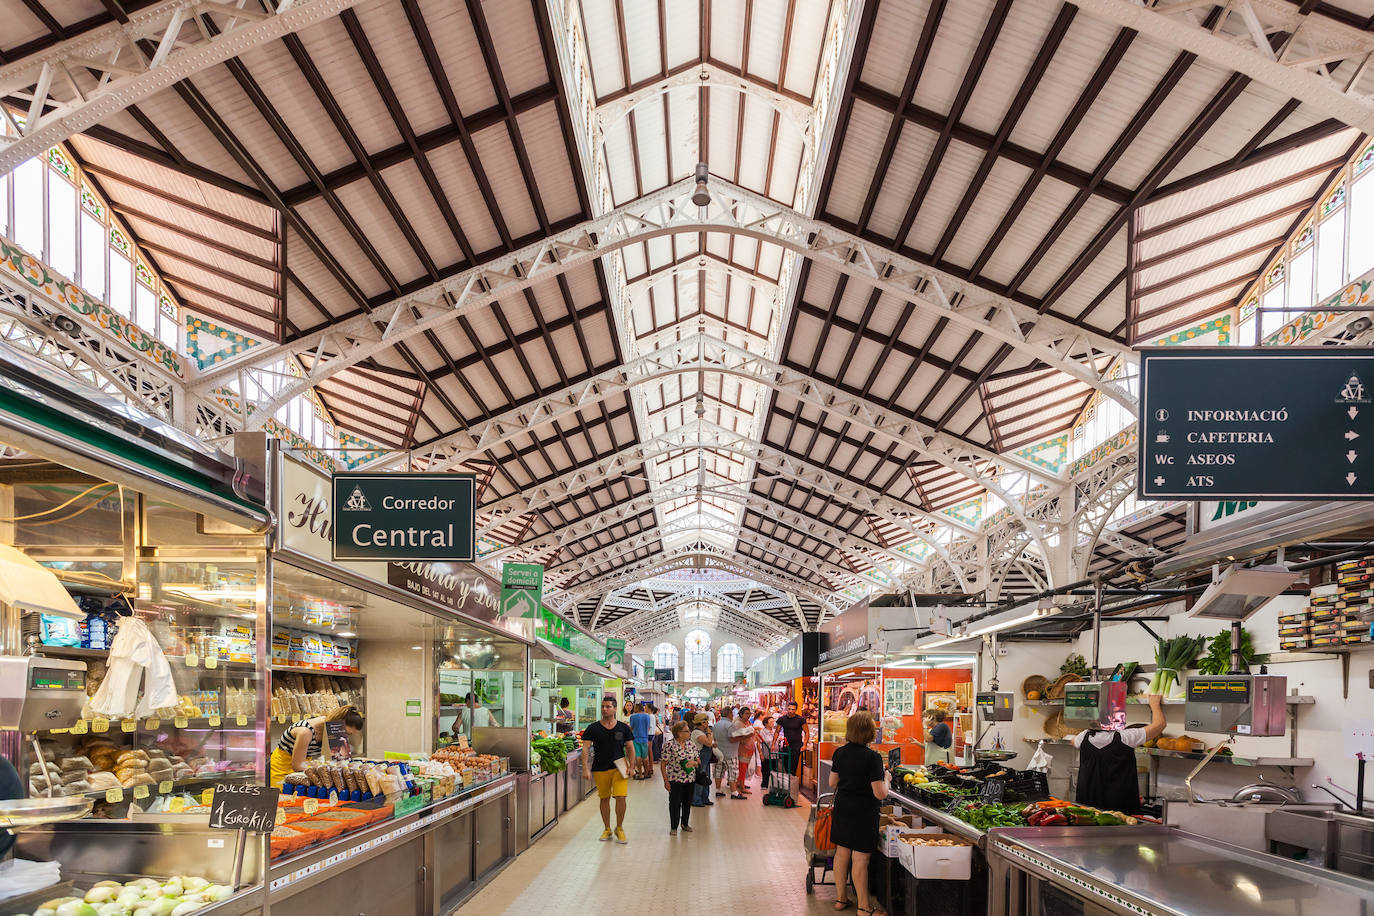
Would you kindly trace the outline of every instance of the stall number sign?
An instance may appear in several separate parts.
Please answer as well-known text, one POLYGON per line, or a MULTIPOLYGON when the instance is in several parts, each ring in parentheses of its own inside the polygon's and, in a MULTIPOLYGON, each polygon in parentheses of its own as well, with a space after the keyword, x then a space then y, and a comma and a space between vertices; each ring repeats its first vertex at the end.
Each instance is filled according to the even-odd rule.
POLYGON ((1300 347, 1257 351, 1237 349, 1144 350, 1141 365, 1139 492, 1143 499, 1262 500, 1374 499, 1374 349, 1300 347))
POLYGON ((462 474, 335 474, 332 507, 333 560, 415 561, 471 561, 475 559, 475 477, 462 474))
POLYGON ((256 833, 271 833, 274 828, 280 790, 267 786, 239 783, 217 783, 213 788, 213 797, 208 825, 212 828, 249 831, 256 833))

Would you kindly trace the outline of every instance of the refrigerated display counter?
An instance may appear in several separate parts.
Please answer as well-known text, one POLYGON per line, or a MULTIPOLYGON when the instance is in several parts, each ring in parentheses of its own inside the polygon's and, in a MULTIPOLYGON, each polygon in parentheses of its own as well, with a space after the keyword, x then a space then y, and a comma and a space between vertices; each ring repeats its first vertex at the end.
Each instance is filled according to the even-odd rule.
POLYGON ((1374 897, 1374 882, 1190 834, 1175 827, 1140 825, 1128 827, 1102 827, 1088 831, 1056 827, 992 829, 986 846, 990 869, 989 916, 1059 913, 1104 916, 1111 914, 1158 914, 1162 916, 1231 916, 1241 913, 1269 916, 1368 916, 1374 897))

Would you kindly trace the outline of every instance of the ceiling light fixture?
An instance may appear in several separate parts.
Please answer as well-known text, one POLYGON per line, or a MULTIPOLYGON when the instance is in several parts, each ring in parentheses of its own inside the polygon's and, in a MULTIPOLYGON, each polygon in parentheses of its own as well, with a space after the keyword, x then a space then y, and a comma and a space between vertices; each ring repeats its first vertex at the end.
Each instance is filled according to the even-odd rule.
POLYGON ((691 198, 692 203, 699 207, 705 207, 710 204, 711 199, 707 184, 709 173, 708 164, 699 161, 695 170, 695 188, 691 198))

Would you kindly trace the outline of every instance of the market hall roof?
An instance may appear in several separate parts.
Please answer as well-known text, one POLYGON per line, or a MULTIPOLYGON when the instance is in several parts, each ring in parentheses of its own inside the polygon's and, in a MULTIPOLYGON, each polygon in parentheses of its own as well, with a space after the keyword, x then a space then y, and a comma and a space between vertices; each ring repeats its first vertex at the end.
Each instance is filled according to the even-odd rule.
MULTIPOLYGON (((485 555, 547 563, 555 597, 585 624, 617 622, 663 603, 629 590, 669 569, 726 568, 789 602, 756 612, 785 627, 810 627, 862 590, 920 579, 924 586, 1030 592, 1059 575, 1045 567, 1060 524, 1097 529, 1080 565, 1094 569, 1176 536, 1179 513, 1156 506, 1120 530, 1084 527, 1054 499, 1073 473, 1060 440, 1103 403, 1132 405, 1129 349, 1237 312, 1238 300, 1374 124, 1363 60, 1374 46, 1363 5, 1248 0, 1242 13, 1203 3, 1139 7, 1125 0, 812 3, 783 0, 469 2, 302 0, 237 18, 214 6, 176 22, 175 42, 164 37, 176 4, 26 0, 0 39, 0 88, 28 119, 0 143, 8 167, 81 125, 69 149, 192 314, 248 332, 258 343, 207 367, 190 384, 203 432, 263 424, 291 395, 311 387, 339 429, 391 452, 369 459, 378 467, 450 467, 480 474, 485 555), (116 46, 116 20, 142 41, 120 51, 103 107, 90 62, 116 46), (692 203, 696 163, 709 165, 708 206, 692 203), (994 580, 980 579, 978 545, 999 552, 994 580), (241 42, 203 60, 211 35, 241 42)), ((1120 477, 1103 474, 1095 496, 1120 492, 1120 477)))

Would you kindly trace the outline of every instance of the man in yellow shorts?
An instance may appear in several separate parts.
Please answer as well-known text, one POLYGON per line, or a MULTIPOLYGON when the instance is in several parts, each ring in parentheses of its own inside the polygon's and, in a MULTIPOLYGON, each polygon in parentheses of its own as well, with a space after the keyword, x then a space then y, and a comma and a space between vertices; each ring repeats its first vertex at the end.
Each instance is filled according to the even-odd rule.
POLYGON ((632 730, 628 724, 617 720, 615 698, 607 694, 603 699, 601 706, 602 718, 583 730, 583 768, 585 777, 593 780, 597 788, 604 829, 600 837, 601 841, 615 840, 620 845, 628 842, 623 826, 627 805, 628 775, 635 767, 635 752, 632 730), (610 802, 613 797, 616 803, 616 826, 613 833, 610 824, 610 802))

